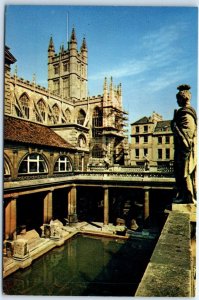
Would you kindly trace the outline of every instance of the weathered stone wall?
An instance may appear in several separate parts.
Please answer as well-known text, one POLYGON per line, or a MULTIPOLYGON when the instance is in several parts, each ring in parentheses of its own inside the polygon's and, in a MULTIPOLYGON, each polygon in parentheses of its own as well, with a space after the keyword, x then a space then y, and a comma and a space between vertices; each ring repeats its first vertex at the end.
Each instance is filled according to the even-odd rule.
POLYGON ((135 296, 148 297, 189 297, 193 296, 192 262, 191 261, 191 241, 190 218, 189 213, 184 213, 176 211, 172 211, 169 215, 162 232, 146 270, 136 292, 135 296))

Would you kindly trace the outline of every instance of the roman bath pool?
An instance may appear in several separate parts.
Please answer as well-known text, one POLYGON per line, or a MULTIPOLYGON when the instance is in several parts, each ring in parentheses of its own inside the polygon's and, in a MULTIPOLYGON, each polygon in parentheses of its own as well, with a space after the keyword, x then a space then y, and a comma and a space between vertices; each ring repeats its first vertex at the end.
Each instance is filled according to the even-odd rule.
POLYGON ((55 248, 46 254, 34 261, 31 266, 23 270, 19 270, 5 278, 3 281, 3 290, 5 295, 38 295, 93 296, 133 296, 141 279, 152 254, 156 241, 153 239, 147 239, 134 237, 130 239, 112 238, 83 235, 78 234, 66 242, 63 246, 55 248))

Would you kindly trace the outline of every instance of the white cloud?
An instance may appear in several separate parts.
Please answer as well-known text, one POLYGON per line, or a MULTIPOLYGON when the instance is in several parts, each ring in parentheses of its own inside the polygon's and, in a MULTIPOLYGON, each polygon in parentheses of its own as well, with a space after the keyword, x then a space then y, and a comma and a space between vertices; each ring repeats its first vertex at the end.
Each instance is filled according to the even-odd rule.
MULTIPOLYGON (((101 80, 105 77, 121 78, 128 76, 136 76, 140 75, 145 76, 145 72, 158 70, 156 71, 160 72, 160 68, 163 68, 174 65, 174 62, 177 67, 179 64, 179 56, 181 52, 181 48, 176 48, 176 43, 178 39, 182 37, 182 30, 187 27, 185 23, 178 24, 160 28, 157 32, 151 32, 143 37, 140 44, 137 47, 137 57, 135 54, 135 58, 128 61, 122 62, 114 68, 97 73, 89 76, 89 80, 101 80)), ((183 63, 186 64, 186 62, 183 63)))

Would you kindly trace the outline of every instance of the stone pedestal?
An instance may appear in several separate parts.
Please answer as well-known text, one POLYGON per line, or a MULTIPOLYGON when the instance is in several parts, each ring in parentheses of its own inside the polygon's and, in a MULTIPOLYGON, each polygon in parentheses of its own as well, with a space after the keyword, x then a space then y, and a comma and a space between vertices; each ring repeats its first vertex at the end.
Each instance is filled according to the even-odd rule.
POLYGON ((13 258, 17 260, 24 260, 28 258, 29 256, 29 252, 27 240, 23 239, 18 239, 14 241, 14 251, 13 258))
POLYGON ((54 239, 58 239, 62 238, 62 231, 60 227, 56 225, 53 225, 53 223, 50 227, 50 238, 54 239))
POLYGON ((68 215, 69 224, 73 226, 74 225, 77 223, 77 214, 71 214, 73 215, 68 215))
POLYGON ((50 238, 51 232, 50 225, 49 224, 45 224, 44 223, 43 228, 42 236, 46 238, 50 238))

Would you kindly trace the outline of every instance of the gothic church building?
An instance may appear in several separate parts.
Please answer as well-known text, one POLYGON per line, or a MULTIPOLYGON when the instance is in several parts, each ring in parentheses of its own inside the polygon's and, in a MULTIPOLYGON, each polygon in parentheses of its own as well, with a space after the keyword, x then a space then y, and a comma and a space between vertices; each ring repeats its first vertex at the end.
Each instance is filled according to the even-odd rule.
MULTIPOLYGON (((3 232, 4 239, 13 239, 17 228, 21 224, 25 224, 28 230, 49 222, 53 217, 61 219, 68 217, 70 223, 77 222, 76 199, 77 191, 81 195, 71 179, 63 180, 67 175, 71 178, 74 171, 81 172, 92 170, 96 168, 103 170, 115 165, 127 165, 129 161, 128 142, 124 127, 127 114, 123 109, 121 84, 115 86, 111 77, 108 83, 105 77, 102 95, 88 97, 88 79, 87 75, 88 61, 88 51, 85 38, 83 40, 80 50, 78 50, 75 29, 73 28, 67 50, 60 46, 60 52, 56 54, 52 36, 49 41, 48 51, 48 89, 36 84, 34 77, 32 82, 18 77, 17 72, 12 76, 11 67, 16 61, 9 48, 5 46, 5 82, 4 105, 4 202, 3 215, 4 219, 3 232)), ((96 211, 95 206, 92 211, 96 211)))

